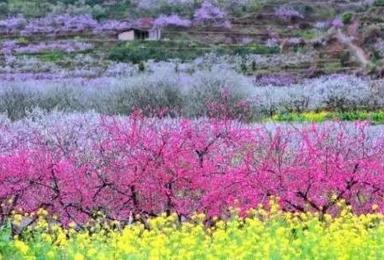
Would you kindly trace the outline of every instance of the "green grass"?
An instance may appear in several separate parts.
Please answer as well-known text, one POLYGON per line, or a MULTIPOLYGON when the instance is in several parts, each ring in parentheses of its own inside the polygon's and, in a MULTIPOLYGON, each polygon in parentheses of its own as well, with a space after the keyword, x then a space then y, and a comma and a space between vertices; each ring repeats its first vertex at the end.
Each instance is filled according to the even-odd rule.
POLYGON ((384 0, 376 0, 374 3, 375 6, 384 6, 384 0))
POLYGON ((306 30, 302 30, 295 33, 296 38, 297 37, 300 37, 307 40, 310 40, 316 37, 316 32, 312 29, 308 29, 306 30))
POLYGON ((192 60, 206 53, 215 52, 222 55, 227 54, 244 56, 250 54, 270 54, 279 52, 279 48, 275 47, 271 48, 263 45, 255 44, 251 44, 243 46, 228 46, 224 45, 215 47, 205 44, 193 42, 171 41, 134 41, 127 43, 123 43, 111 48, 108 57, 111 60, 123 62, 131 62, 137 64, 148 60, 163 61, 174 59, 179 59, 183 61, 192 60))
POLYGON ((67 53, 61 52, 46 52, 48 53, 43 53, 38 55, 39 59, 46 62, 58 62, 64 59, 64 57, 68 55, 67 53))

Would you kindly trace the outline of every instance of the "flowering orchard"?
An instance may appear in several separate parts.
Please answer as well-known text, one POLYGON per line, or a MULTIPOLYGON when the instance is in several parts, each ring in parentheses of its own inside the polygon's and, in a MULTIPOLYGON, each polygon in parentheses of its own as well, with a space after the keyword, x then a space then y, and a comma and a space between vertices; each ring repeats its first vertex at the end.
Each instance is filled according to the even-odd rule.
POLYGON ((86 223, 96 211, 101 211, 110 219, 126 221, 135 216, 157 216, 162 213, 175 213, 181 218, 188 218, 195 212, 201 212, 209 217, 227 216, 229 207, 237 207, 243 212, 266 202, 271 195, 281 197, 281 206, 285 211, 316 212, 323 214, 337 214, 336 203, 343 198, 356 214, 368 213, 374 204, 382 209, 383 184, 384 180, 383 165, 383 131, 381 127, 371 127, 363 123, 344 124, 340 123, 328 123, 320 125, 305 125, 293 127, 286 125, 269 126, 257 125, 250 126, 228 121, 188 120, 166 120, 144 119, 138 114, 130 118, 89 117, 77 116, 65 119, 43 120, 1 124, 0 188, 1 210, 4 221, 16 208, 28 213, 43 208, 57 215, 62 223, 74 222, 80 224, 86 223))
MULTIPOLYGON (((64 12, 64 14, 51 14, 40 18, 28 19, 22 16, 9 17, 0 21, 0 35, 8 36, 11 35, 23 36, 46 35, 55 36, 77 34, 110 34, 120 30, 128 29, 136 24, 135 18, 129 21, 112 19, 106 19, 102 21, 98 21, 89 14, 85 14, 77 15, 64 12)), ((208 1, 203 1, 200 7, 195 10, 192 16, 193 20, 186 17, 182 17, 175 13, 167 15, 160 13, 155 21, 154 26, 165 26, 190 27, 193 23, 197 25, 207 24, 223 26, 230 29, 230 22, 227 13, 218 6, 208 1)))
MULTIPOLYGON (((24 62, 26 69, 38 67, 53 72, 4 74, 9 78, 0 81, 0 113, 6 114, 10 119, 15 120, 25 117, 34 110, 38 109, 48 112, 56 111, 73 112, 95 111, 102 114, 115 115, 129 115, 138 110, 142 111, 145 116, 162 118, 167 116, 175 118, 180 117, 193 119, 203 117, 240 120, 244 122, 254 122, 280 114, 324 111, 337 112, 382 110, 384 102, 383 80, 373 81, 365 78, 341 74, 327 76, 290 83, 290 76, 251 79, 233 70, 214 66, 209 69, 198 67, 204 65, 186 64, 175 73, 175 64, 166 62, 160 64, 148 63, 149 72, 139 72, 137 67, 118 63, 112 65, 103 70, 103 68, 78 70, 67 73, 48 64, 44 65, 36 61, 24 62), (90 80, 84 77, 90 77, 99 72, 105 75, 90 80), (187 73, 190 68, 195 73, 187 73), (287 84, 281 87, 280 83, 287 84)), ((13 60, 5 71, 8 71, 24 60, 13 60)), ((364 120, 369 118, 359 117, 364 120)))

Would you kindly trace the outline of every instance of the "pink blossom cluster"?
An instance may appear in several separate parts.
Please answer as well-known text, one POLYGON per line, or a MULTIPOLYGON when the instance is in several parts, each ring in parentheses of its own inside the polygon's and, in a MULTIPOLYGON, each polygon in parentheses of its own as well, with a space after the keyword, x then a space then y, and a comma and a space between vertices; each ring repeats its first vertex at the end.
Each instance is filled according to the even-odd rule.
MULTIPOLYGON (((1 216, 5 217, 14 209, 21 209, 28 212, 43 207, 58 215, 63 223, 70 221, 84 223, 97 211, 103 211, 108 218, 127 221, 134 216, 154 216, 164 212, 176 212, 179 216, 188 218, 193 212, 203 212, 211 216, 227 216, 229 207, 237 207, 244 211, 256 207, 261 203, 267 203, 270 195, 279 196, 282 208, 289 211, 313 211, 337 214, 336 202, 343 199, 352 207, 355 213, 369 212, 373 204, 378 204, 384 210, 384 142, 383 130, 370 127, 364 123, 348 124, 331 123, 320 125, 288 126, 248 125, 222 120, 166 120, 144 119, 138 113, 129 118, 98 118, 89 123, 81 115, 69 122, 63 116, 52 125, 44 121, 38 126, 23 127, 22 123, 8 123, 0 119, 0 192, 1 216)), ((33 125, 40 119, 34 119, 27 124, 33 125)))

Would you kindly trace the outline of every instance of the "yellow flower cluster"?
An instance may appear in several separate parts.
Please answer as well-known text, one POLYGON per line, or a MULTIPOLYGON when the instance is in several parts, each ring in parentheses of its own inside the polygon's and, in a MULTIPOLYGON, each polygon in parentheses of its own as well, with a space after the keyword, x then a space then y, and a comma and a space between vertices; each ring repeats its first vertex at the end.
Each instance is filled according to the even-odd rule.
POLYGON ((144 224, 138 223, 121 228, 116 222, 100 225, 100 221, 96 221, 92 224, 95 228, 91 230, 87 228, 81 231, 75 231, 73 227, 63 228, 57 224, 51 224, 44 220, 41 213, 35 226, 9 242, 5 249, 0 246, 0 253, 9 252, 2 256, 5 260, 11 255, 18 256, 22 259, 73 259, 77 260, 90 259, 233 259, 374 259, 384 259, 384 215, 378 213, 355 216, 345 204, 337 217, 308 212, 296 213, 284 212, 279 209, 276 203, 272 201, 268 208, 260 207, 249 212, 247 217, 240 217, 233 209, 233 215, 225 219, 207 219, 203 214, 197 214, 188 221, 180 222, 175 214, 168 216, 164 215, 150 219, 144 224))
POLYGON ((376 123, 384 123, 384 111, 378 110, 380 111, 355 111, 343 112, 321 111, 317 112, 313 111, 298 113, 284 113, 275 115, 270 118, 266 119, 266 121, 283 121, 306 122, 322 122, 328 120, 335 120, 352 121, 357 120, 366 121, 370 121, 376 123))
POLYGON ((328 119, 336 119, 337 115, 334 113, 332 113, 324 111, 318 112, 311 111, 307 112, 299 113, 279 114, 272 116, 271 120, 274 121, 284 121, 313 122, 322 122, 328 119))

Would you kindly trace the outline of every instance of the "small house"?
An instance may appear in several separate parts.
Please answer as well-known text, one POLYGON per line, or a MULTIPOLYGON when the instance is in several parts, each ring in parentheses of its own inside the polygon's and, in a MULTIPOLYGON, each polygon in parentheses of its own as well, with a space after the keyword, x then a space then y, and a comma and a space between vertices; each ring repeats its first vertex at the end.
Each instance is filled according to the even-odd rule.
POLYGON ((122 41, 144 40, 160 40, 161 38, 161 29, 158 27, 154 26, 154 22, 153 18, 142 18, 138 20, 137 20, 131 27, 125 30, 120 32, 118 35, 118 39, 122 41))
POLYGON ((126 30, 118 34, 118 39, 122 41, 144 40, 160 40, 161 38, 161 32, 160 28, 153 28, 148 30, 135 28, 131 28, 131 29, 126 30))

